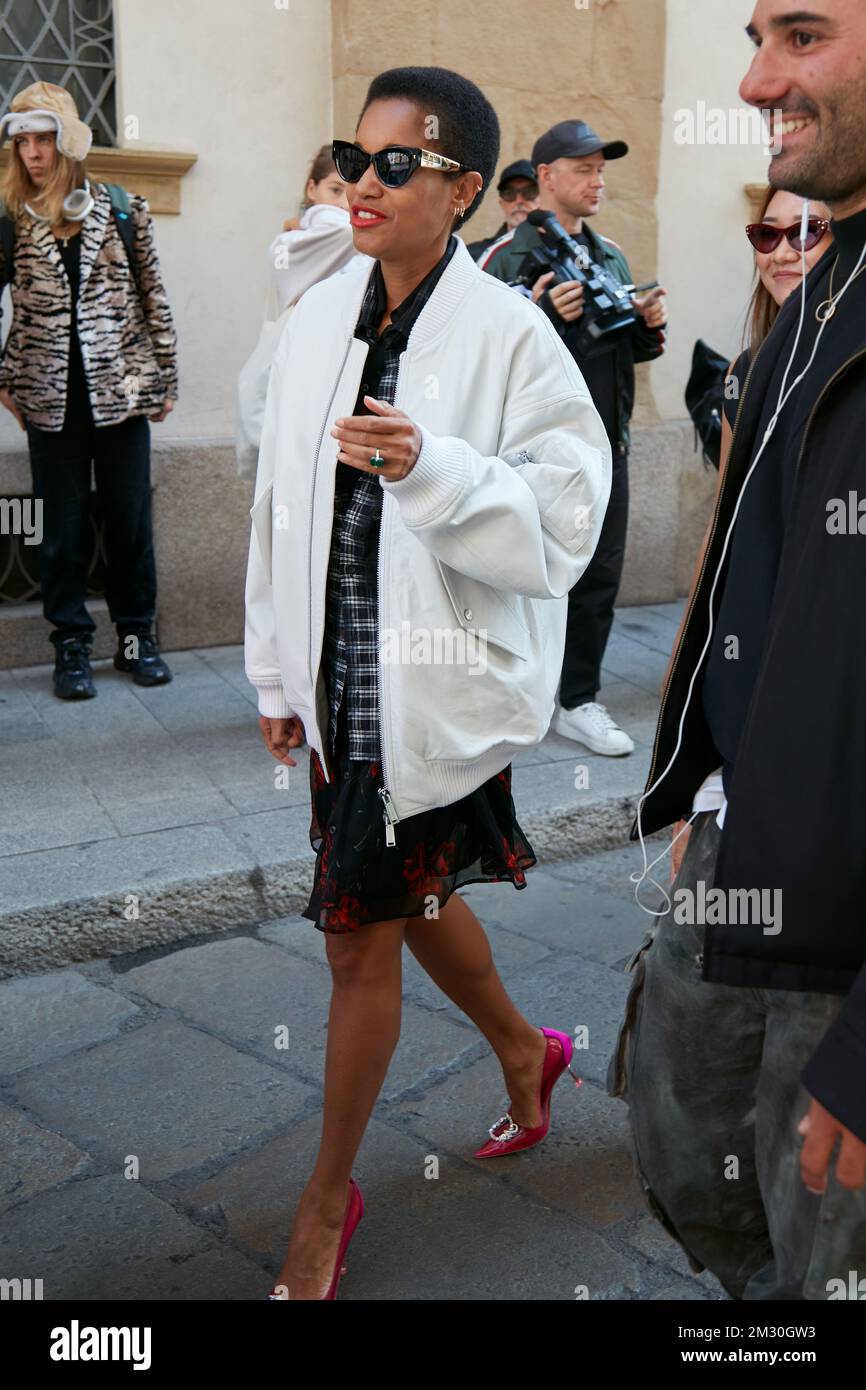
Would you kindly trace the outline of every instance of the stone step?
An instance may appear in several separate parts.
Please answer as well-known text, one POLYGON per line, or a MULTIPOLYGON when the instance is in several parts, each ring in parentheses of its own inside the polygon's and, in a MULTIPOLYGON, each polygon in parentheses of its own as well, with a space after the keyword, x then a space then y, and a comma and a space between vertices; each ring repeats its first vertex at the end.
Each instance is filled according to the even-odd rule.
MULTIPOLYGON (((41 602, 33 601, 21 604, 0 605, 0 670, 40 665, 53 660, 49 637, 51 629, 43 615, 41 602)), ((99 658, 112 656, 116 646, 116 634, 109 616, 106 599, 88 599, 87 607, 96 625, 91 656, 99 658)))

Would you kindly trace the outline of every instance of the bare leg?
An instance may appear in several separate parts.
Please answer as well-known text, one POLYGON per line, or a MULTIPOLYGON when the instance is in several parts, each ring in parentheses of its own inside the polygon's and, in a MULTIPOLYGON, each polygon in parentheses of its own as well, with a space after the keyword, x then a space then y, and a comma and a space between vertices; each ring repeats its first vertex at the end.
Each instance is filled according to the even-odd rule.
POLYGON ((330 1281, 339 1244, 348 1196, 348 1179, 370 1115, 380 1091, 400 1033, 402 992, 402 949, 405 918, 364 925, 352 934, 326 935, 326 946, 333 982, 326 1049, 322 1135, 316 1164, 297 1207, 286 1258, 276 1284, 286 1286, 289 1299, 321 1300, 330 1281))
POLYGON ((406 919, 405 940, 417 961, 443 992, 474 1022, 490 1043, 501 1064, 515 1122, 527 1127, 537 1127, 542 1118, 538 1100, 541 1072, 546 1051, 544 1035, 521 1014, 508 995, 496 969, 486 933, 467 902, 454 891, 436 919, 414 917, 406 919))

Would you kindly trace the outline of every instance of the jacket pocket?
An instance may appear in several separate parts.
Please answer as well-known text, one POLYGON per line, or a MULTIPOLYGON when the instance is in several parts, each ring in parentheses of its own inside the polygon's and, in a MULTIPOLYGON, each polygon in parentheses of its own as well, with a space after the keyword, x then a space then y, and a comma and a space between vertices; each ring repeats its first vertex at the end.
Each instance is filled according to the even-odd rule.
POLYGON ((528 627, 502 591, 455 571, 437 559, 437 563, 442 580, 458 622, 465 631, 475 633, 479 641, 486 639, 523 660, 528 660, 530 645, 530 633, 528 627))
POLYGON ((626 972, 634 972, 625 1006, 623 1020, 619 1030, 614 1050, 609 1062, 606 1080, 607 1094, 613 1098, 626 1098, 628 1090, 630 1047, 637 1019, 638 1006, 645 986, 646 966, 645 956, 655 940, 655 931, 648 931, 642 944, 626 964, 626 972))
POLYGON ((273 511, 272 512, 273 482, 271 482, 250 510, 250 515, 257 537, 268 578, 272 579, 273 511))

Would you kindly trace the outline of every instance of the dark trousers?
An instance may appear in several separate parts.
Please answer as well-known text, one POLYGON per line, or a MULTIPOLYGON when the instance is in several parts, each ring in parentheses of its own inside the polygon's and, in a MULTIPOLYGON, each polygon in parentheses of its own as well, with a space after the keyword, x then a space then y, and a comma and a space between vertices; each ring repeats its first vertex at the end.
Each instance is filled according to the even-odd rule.
POLYGON ((614 450, 611 493, 597 548, 587 569, 569 593, 565 649, 560 686, 559 701, 563 708, 572 709, 581 704, 594 700, 601 684, 601 666, 613 619, 615 601, 619 587, 624 560, 628 513, 628 453, 617 455, 614 450))
POLYGON ((55 644, 72 635, 89 642, 96 627, 85 606, 86 579, 91 549, 89 518, 91 463, 103 512, 106 571, 106 597, 111 618, 120 635, 151 632, 155 614, 156 582, 150 495, 150 430, 146 416, 132 417, 114 426, 95 427, 89 414, 69 417, 60 432, 49 432, 27 425, 34 496, 42 501, 42 539, 39 558, 44 617, 53 625, 51 640, 55 644))

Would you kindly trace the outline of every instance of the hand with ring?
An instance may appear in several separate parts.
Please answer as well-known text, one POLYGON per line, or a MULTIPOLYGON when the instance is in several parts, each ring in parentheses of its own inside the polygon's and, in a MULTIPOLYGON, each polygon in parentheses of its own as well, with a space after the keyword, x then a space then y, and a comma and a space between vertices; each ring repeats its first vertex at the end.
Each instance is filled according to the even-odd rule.
POLYGON ((338 460, 362 471, 375 472, 389 481, 397 481, 406 476, 414 466, 420 452, 422 439, 420 430, 410 417, 387 402, 365 395, 363 399, 371 414, 338 419, 330 433, 340 444, 338 460))

